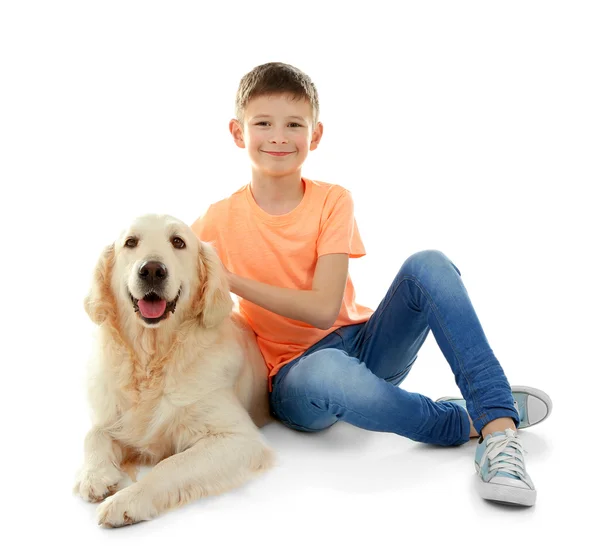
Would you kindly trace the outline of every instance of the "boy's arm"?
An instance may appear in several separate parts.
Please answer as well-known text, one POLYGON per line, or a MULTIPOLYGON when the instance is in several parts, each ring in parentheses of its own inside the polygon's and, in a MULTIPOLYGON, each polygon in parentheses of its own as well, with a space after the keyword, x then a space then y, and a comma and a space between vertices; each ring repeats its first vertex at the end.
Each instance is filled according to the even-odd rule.
POLYGON ((317 261, 311 290, 300 290, 278 287, 239 276, 228 271, 228 278, 231 292, 279 315, 304 322, 323 330, 330 328, 338 317, 345 290, 348 271, 348 254, 342 253, 334 253, 320 256, 317 261))

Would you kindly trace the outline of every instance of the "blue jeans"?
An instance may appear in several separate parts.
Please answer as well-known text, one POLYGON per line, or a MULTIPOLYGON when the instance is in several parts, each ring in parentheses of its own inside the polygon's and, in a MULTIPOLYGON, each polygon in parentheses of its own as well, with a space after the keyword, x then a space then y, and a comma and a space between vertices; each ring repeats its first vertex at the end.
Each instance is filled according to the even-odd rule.
POLYGON ((368 430, 396 433, 416 441, 445 446, 458 445, 468 442, 470 433, 469 414, 478 433, 488 422, 501 417, 510 417, 519 426, 519 417, 514 406, 510 385, 486 338, 456 266, 440 251, 423 251, 410 256, 402 266, 383 300, 368 321, 339 328, 315 344, 298 357, 287 364, 275 375, 270 399, 271 413, 287 427, 307 432, 322 431, 340 420, 368 430), (452 402, 435 402, 423 395, 406 391, 398 387, 409 372, 430 329, 453 372, 456 382, 467 403, 468 416, 464 408, 452 402))

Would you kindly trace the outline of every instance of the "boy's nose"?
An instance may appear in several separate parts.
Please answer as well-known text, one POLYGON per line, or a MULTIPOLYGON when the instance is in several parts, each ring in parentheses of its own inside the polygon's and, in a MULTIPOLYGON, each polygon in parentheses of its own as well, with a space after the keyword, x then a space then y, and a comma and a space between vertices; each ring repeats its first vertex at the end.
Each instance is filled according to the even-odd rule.
POLYGON ((289 141, 288 140, 284 134, 280 132, 274 132, 269 140, 269 142, 275 144, 282 143, 286 143, 289 141))

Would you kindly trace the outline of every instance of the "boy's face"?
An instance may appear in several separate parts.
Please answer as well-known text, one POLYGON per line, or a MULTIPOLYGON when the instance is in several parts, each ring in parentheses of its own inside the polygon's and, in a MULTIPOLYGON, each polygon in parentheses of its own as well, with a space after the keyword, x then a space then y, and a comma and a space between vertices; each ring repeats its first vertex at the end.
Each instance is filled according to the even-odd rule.
POLYGON ((313 112, 309 101, 294 99, 288 95, 275 95, 273 96, 259 96, 249 101, 244 112, 243 126, 235 119, 230 122, 230 130, 237 145, 248 150, 253 169, 270 176, 283 176, 299 171, 307 156, 309 151, 317 148, 322 135, 323 128, 320 122, 313 128, 313 112))

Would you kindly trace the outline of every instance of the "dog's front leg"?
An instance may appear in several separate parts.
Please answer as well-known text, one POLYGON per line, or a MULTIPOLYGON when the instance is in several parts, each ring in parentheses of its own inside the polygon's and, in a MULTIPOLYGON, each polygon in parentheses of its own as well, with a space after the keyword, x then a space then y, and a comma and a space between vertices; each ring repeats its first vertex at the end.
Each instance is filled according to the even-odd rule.
POLYGON ((74 492, 79 494, 83 499, 92 502, 100 502, 110 495, 114 494, 118 489, 118 484, 124 476, 119 468, 122 456, 121 448, 110 436, 106 431, 99 426, 95 426, 86 434, 84 445, 84 463, 74 487, 74 492))
POLYGON ((240 406, 239 420, 229 428, 219 428, 219 432, 202 438, 189 448, 160 462, 145 476, 136 483, 120 491, 102 503, 98 509, 98 521, 101 526, 116 527, 150 519, 162 512, 201 497, 218 494, 241 485, 253 477, 270 468, 274 463, 274 452, 264 444, 258 430, 244 410, 240 406))

